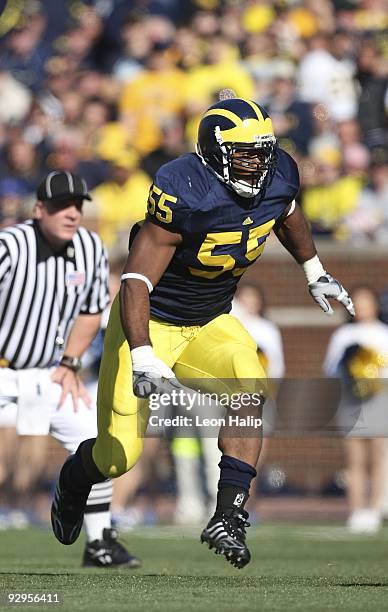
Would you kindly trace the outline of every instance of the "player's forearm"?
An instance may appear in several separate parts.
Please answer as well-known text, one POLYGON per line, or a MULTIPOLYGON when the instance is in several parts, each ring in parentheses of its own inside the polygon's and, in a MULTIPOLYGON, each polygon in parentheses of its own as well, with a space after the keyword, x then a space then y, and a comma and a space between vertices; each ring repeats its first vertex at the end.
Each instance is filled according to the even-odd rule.
POLYGON ((79 315, 72 328, 65 350, 65 354, 74 357, 81 357, 82 355, 89 346, 100 328, 101 322, 101 313, 96 314, 89 314, 79 315))
POLYGON ((120 293, 120 313, 123 330, 131 350, 143 346, 151 346, 149 334, 150 305, 149 294, 157 284, 170 262, 178 245, 182 242, 182 237, 178 234, 170 232, 150 222, 146 221, 136 236, 129 252, 128 258, 121 277, 122 283, 120 293))
POLYGON ((342 303, 351 315, 354 316, 354 307, 351 299, 348 293, 341 284, 336 279, 326 272, 318 257, 309 226, 299 206, 297 204, 292 214, 281 219, 275 228, 275 232, 280 241, 302 267, 306 277, 310 293, 313 298, 324 312, 329 315, 333 315, 333 310, 329 302, 329 298, 333 298, 342 303))
POLYGON ((299 206, 297 204, 294 211, 290 216, 284 218, 274 229, 275 233, 282 244, 291 254, 297 262, 301 264, 311 259, 317 254, 311 233, 309 225, 299 206))
POLYGON ((120 293, 120 313, 123 330, 131 350, 140 346, 147 346, 151 345, 149 334, 150 305, 148 288, 144 282, 134 279, 129 279, 122 282, 120 293))

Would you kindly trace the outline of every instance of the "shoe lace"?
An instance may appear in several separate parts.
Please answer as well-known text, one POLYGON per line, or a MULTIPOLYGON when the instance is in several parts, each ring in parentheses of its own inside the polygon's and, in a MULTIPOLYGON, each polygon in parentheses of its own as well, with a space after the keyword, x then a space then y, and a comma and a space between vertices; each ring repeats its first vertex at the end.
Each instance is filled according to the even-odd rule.
POLYGON ((249 516, 248 512, 242 509, 239 509, 234 511, 229 520, 235 530, 240 536, 244 541, 246 536, 246 529, 251 525, 248 520, 247 520, 249 516))

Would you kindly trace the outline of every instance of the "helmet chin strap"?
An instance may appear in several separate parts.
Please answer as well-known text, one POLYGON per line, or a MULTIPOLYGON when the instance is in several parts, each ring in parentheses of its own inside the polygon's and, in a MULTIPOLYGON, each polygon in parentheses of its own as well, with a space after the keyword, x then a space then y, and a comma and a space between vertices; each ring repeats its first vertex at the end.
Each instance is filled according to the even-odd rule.
POLYGON ((258 187, 253 187, 241 181, 233 180, 229 179, 228 183, 233 190, 239 195, 246 198, 251 198, 257 196, 261 192, 262 186, 268 173, 268 170, 265 170, 262 175, 257 186, 258 187))
POLYGON ((260 193, 260 189, 258 188, 253 188, 243 184, 237 181, 228 181, 228 185, 240 196, 246 198, 250 198, 254 197, 260 193))

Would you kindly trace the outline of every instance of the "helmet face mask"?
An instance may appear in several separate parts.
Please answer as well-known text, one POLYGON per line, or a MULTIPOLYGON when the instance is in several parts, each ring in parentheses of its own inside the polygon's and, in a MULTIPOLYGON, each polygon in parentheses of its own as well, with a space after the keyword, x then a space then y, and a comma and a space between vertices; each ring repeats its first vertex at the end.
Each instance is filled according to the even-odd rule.
POLYGON ((236 193, 243 197, 254 197, 259 194, 266 184, 269 177, 269 173, 274 163, 274 155, 275 139, 264 144, 238 144, 226 145, 227 153, 225 157, 224 180, 236 193))
POLYGON ((200 124, 198 138, 197 151, 206 165, 210 166, 220 180, 239 195, 246 198, 252 198, 259 194, 266 186, 271 175, 275 162, 276 140, 273 133, 271 120, 264 109, 252 102, 235 98, 215 104, 205 113, 200 124))

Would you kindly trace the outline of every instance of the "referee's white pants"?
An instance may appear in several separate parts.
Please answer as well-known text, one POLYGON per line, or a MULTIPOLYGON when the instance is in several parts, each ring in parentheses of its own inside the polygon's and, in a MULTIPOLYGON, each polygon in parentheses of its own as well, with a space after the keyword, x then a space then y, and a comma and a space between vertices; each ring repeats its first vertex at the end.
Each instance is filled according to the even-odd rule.
MULTIPOLYGON (((97 420, 95 403, 90 410, 80 398, 78 402, 78 409, 75 413, 71 394, 67 396, 62 407, 58 409, 58 405, 62 390, 60 385, 51 381, 50 376, 54 369, 33 369, 17 371, 7 368, 0 368, 0 427, 17 427, 19 434, 42 435, 49 433, 70 453, 74 453, 83 440, 96 437, 97 433, 97 420), (31 408, 31 430, 26 430, 29 416, 21 418, 20 411, 26 412, 31 408), (30 388, 28 396, 20 386, 28 384, 30 388)), ((112 497, 112 481, 108 480, 93 486, 87 502, 89 512, 93 512, 94 505, 98 512, 100 507, 111 503, 112 497)))

